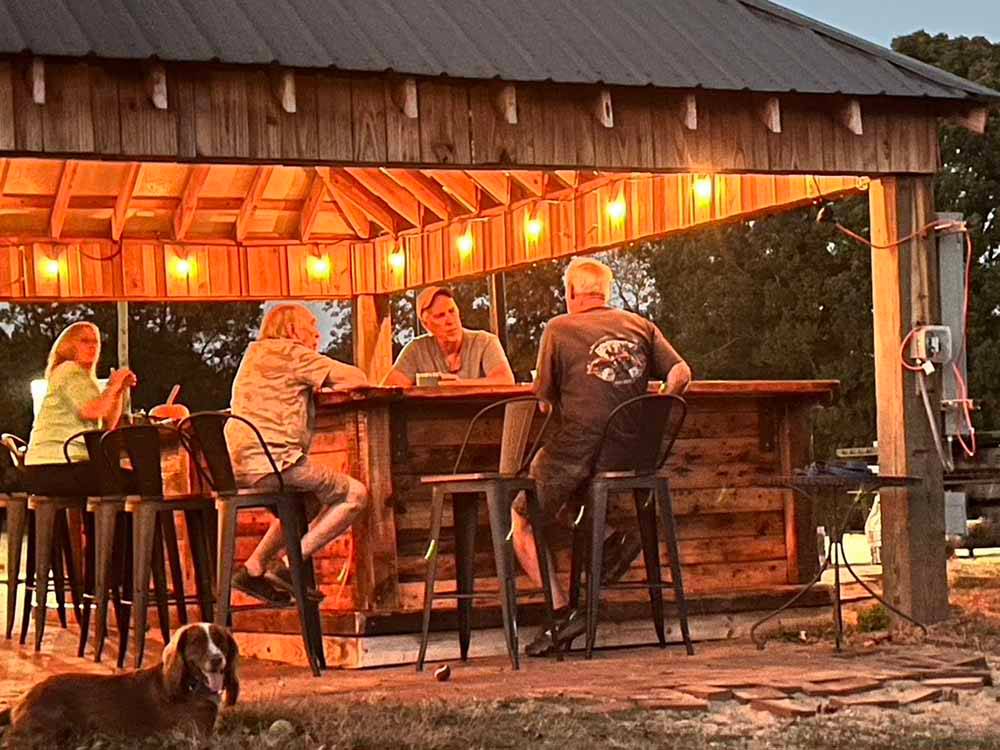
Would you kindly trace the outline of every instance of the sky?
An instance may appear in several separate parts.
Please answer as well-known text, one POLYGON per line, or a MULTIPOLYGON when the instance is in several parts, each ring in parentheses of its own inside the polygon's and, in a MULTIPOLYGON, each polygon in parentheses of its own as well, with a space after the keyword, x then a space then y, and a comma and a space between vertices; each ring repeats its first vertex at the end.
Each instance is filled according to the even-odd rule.
POLYGON ((995 42, 1000 42, 1000 0, 909 0, 775 0, 781 5, 886 47, 890 46, 892 38, 923 29, 931 34, 944 33, 954 36, 984 36, 995 42))

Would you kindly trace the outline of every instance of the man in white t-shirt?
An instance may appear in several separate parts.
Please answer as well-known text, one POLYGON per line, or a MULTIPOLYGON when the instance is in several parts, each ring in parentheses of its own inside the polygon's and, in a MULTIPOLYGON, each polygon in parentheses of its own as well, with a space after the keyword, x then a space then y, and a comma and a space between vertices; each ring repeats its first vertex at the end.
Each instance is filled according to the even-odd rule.
MULTIPOLYGON (((304 306, 285 303, 272 309, 264 318, 258 340, 250 344, 242 360, 233 385, 231 404, 233 414, 246 418, 258 428, 280 470, 285 487, 311 492, 315 500, 306 506, 312 523, 302 540, 302 556, 306 559, 348 530, 368 503, 368 492, 360 481, 307 458, 313 430, 313 391, 323 386, 346 388, 368 384, 363 371, 317 353, 320 337, 315 317, 304 306)), ((290 601, 292 576, 279 555, 284 545, 280 521, 275 520, 245 563, 234 573, 232 587, 275 605, 290 601)), ((271 465, 252 430, 233 419, 227 424, 226 437, 238 482, 247 487, 278 488, 271 465)), ((322 599, 318 592, 312 591, 310 597, 322 599)))
POLYGON ((428 333, 415 338, 403 348, 383 384, 390 386, 410 387, 415 384, 417 373, 432 373, 440 375, 440 385, 514 385, 514 376, 499 340, 494 334, 484 331, 467 329, 462 326, 459 310, 449 289, 438 286, 428 286, 416 298, 417 315, 428 333))

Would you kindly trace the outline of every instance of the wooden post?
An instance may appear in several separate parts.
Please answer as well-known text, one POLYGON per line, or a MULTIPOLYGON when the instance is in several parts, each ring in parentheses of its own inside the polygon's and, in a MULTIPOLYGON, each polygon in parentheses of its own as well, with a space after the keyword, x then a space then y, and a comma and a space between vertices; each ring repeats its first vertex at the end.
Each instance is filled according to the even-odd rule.
MULTIPOLYGON (((116 305, 117 329, 117 345, 118 369, 129 368, 129 302, 120 300, 116 305)), ((126 414, 131 410, 130 395, 130 390, 125 390, 123 399, 122 414, 126 414)))
MULTIPOLYGON (((940 307, 936 237, 932 231, 890 248, 872 249, 875 371, 880 472, 889 475, 911 475, 923 478, 919 485, 904 489, 885 489, 881 491, 882 523, 882 555, 885 594, 888 600, 923 623, 945 620, 949 613, 946 571, 943 473, 916 380, 917 374, 903 368, 900 361, 900 343, 912 326, 940 322, 940 307)), ((934 218, 932 177, 891 177, 871 181, 870 190, 871 239, 876 246, 885 246, 918 231, 934 218)), ((940 371, 926 378, 933 414, 940 417, 940 371)))
POLYGON ((371 383, 378 384, 392 368, 392 324, 388 295, 360 295, 354 299, 352 310, 354 363, 366 373, 371 383))
POLYGON ((498 272, 489 275, 490 315, 490 331, 499 338, 502 347, 506 352, 508 343, 507 320, 507 310, 505 290, 505 276, 503 272, 498 272))

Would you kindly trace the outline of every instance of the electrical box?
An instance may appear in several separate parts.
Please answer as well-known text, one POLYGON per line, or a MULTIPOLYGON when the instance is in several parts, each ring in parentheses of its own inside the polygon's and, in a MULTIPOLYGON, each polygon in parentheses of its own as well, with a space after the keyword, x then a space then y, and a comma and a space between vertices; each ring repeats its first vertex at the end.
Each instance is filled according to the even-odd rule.
POLYGON ((950 361, 952 357, 951 346, 951 329, 946 326, 923 326, 916 329, 913 335, 912 355, 915 360, 942 364, 950 361))

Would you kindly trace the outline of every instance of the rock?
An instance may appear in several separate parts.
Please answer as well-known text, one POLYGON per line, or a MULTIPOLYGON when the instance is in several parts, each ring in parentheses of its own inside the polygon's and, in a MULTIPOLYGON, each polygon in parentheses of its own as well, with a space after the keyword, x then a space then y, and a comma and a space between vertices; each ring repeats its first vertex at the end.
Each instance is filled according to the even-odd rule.
POLYGON ((262 738, 265 744, 269 747, 276 747, 290 738, 295 732, 294 726, 288 721, 284 719, 278 719, 272 723, 262 738))

